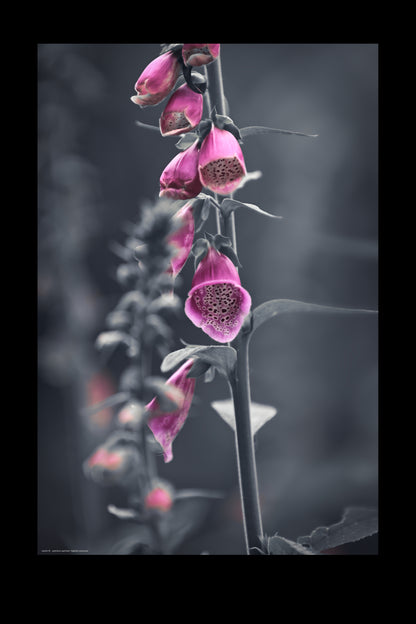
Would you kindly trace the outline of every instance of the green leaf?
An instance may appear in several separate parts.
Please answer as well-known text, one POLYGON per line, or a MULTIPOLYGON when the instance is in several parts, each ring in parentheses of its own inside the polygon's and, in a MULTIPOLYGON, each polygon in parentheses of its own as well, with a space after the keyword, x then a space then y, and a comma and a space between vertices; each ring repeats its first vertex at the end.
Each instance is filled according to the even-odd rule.
MULTIPOLYGON (((277 411, 274 407, 260 404, 259 403, 251 402, 250 406, 251 422, 252 435, 254 436, 262 426, 277 414, 277 411)), ((234 406, 233 400, 229 399, 227 400, 221 400, 212 402, 211 405, 213 408, 228 425, 235 431, 236 430, 234 406)))
POLYGON ((185 134, 182 134, 180 138, 175 145, 176 148, 180 150, 184 150, 188 148, 198 139, 198 135, 193 132, 189 132, 185 134))
POLYGON ((219 373, 229 378, 232 374, 234 370, 236 361, 236 352, 233 347, 223 346, 206 346, 196 345, 194 346, 188 346, 170 353, 163 360, 160 368, 162 372, 166 372, 176 367, 186 360, 192 358, 197 358, 217 369, 219 373))
POLYGON ((206 373, 207 371, 211 366, 210 364, 201 360, 197 359, 196 359, 187 375, 188 378, 197 378, 202 375, 206 373))
POLYGON ((240 128, 240 134, 242 138, 253 135, 262 134, 277 133, 295 135, 313 138, 319 137, 317 134, 309 134, 287 130, 280 129, 260 126, 248 126, 250 127, 240 128))
POLYGON ((317 527, 309 536, 299 537, 297 542, 312 549, 316 552, 321 552, 348 543, 357 541, 370 536, 378 532, 378 514, 377 509, 373 508, 355 507, 349 507, 345 511, 341 521, 328 527, 317 527))
POLYGON ((268 217, 281 219, 281 216, 274 215, 265 211, 261 209, 256 205, 249 203, 242 202, 229 198, 227 198, 222 201, 221 206, 221 211, 224 217, 228 217, 230 213, 241 207, 245 207, 251 210, 268 217))
POLYGON ((267 540, 267 547, 269 555, 312 555, 317 554, 299 544, 288 539, 275 535, 267 540))
POLYGON ((215 368, 211 366, 206 372, 204 376, 204 383, 210 383, 214 380, 215 376, 215 368))
POLYGON ((192 247, 191 252, 194 257, 194 269, 195 271, 198 265, 208 252, 209 248, 209 242, 204 238, 199 238, 194 242, 192 247))
POLYGON ((251 331, 253 332, 261 325, 268 320, 278 315, 295 312, 307 312, 330 313, 353 314, 378 314, 377 310, 358 309, 338 307, 317 304, 287 299, 274 299, 266 302, 260 305, 252 311, 252 327, 251 331))

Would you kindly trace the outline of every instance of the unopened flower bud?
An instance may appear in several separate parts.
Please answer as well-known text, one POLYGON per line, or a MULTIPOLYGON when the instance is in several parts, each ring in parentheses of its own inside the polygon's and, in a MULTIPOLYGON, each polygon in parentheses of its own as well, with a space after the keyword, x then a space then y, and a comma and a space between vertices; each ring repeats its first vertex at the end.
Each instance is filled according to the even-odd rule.
POLYGON ((182 48, 182 57, 186 65, 193 66, 200 66, 210 63, 218 57, 220 49, 220 44, 194 43, 185 43, 182 48))
POLYGON ((196 140, 190 147, 176 155, 165 168, 160 177, 160 191, 159 196, 174 199, 190 199, 197 196, 202 191, 202 185, 199 177, 198 168, 198 141, 196 140))
POLYGON ((159 104, 171 91, 174 87, 180 72, 180 65, 176 55, 171 52, 166 52, 153 60, 144 70, 135 84, 135 88, 137 95, 131 97, 132 101, 142 107, 159 104))

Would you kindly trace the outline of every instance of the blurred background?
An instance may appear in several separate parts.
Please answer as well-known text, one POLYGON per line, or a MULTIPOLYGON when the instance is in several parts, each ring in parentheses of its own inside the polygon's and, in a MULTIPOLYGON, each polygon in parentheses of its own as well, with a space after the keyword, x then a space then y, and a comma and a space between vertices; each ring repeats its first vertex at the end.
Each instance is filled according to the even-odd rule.
MULTIPOLYGON (((111 431, 113 412, 108 408, 87 419, 80 410, 117 390, 119 362, 101 360, 93 342, 122 292, 115 278, 118 262, 110 244, 125 240, 124 223, 137 221, 142 202, 157 198, 160 173, 177 152, 176 139, 137 127, 135 121, 157 125, 164 104, 142 110, 130 101, 135 82, 147 64, 159 54, 159 44, 38 44, 38 552, 47 549, 85 550, 90 554, 107 554, 126 527, 105 510, 108 503, 117 503, 118 492, 86 480, 81 464, 111 431)), ((243 209, 235 214, 242 283, 252 296, 253 308, 268 299, 287 298, 329 305, 371 309, 378 309, 378 46, 374 44, 223 44, 221 50, 224 86, 231 117, 238 126, 260 125, 318 134, 316 139, 275 134, 247 137, 242 146, 248 171, 260 170, 263 178, 249 183, 234 196, 284 218, 273 221, 243 209)), ((276 407, 278 414, 255 435, 259 485, 265 533, 295 539, 317 527, 339 521, 345 506, 378 504, 378 335, 377 316, 296 315, 270 320, 258 329, 251 340, 250 363, 253 401, 276 407)), ((211 503, 200 527, 183 542, 178 554, 238 555, 244 553, 233 431, 210 407, 210 401, 228 398, 227 385, 218 375, 211 384, 197 381, 195 402, 188 420, 173 445, 174 459, 168 465, 158 456, 158 473, 178 488, 204 488, 223 491, 224 497, 211 503)), ((190 343, 209 344, 209 339, 183 315, 174 321, 178 337, 190 343)), ((377 536, 338 549, 334 554, 378 554, 377 536)), ((194 267, 187 262, 177 292, 184 299, 190 287, 194 267)), ((161 374, 156 361, 153 374, 161 374)))

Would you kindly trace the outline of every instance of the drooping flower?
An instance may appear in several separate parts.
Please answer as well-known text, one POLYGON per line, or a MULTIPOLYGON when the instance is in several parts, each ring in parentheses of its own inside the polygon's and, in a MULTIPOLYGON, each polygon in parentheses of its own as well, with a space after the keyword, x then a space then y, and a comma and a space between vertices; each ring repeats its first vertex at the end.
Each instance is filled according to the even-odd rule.
POLYGON ((215 248, 210 246, 205 256, 198 265, 193 278, 192 286, 185 304, 185 313, 193 323, 217 342, 223 343, 232 341, 239 333, 245 317, 249 313, 251 305, 251 298, 249 294, 242 286, 236 267, 230 259, 215 248))
POLYGON ((159 125, 162 136, 173 136, 188 132, 197 126, 201 120, 203 111, 203 97, 201 93, 197 93, 190 88, 186 83, 175 91, 170 98, 159 120, 159 125))
POLYGON ((165 482, 160 481, 160 483, 155 484, 153 488, 146 494, 144 502, 145 508, 149 510, 156 510, 160 511, 164 513, 170 510, 173 504, 173 493, 172 488, 168 486, 165 482))
POLYGON ((213 124, 210 131, 204 139, 200 147, 198 168, 200 179, 202 185, 219 194, 226 195, 231 193, 236 190, 246 175, 246 166, 241 148, 237 140, 233 134, 227 130, 219 128, 213 124))
POLYGON ((176 155, 165 168, 160 177, 160 191, 159 196, 174 199, 190 199, 197 196, 202 191, 202 185, 199 177, 198 168, 198 139, 191 146, 176 155))
POLYGON ((182 56, 185 63, 190 66, 200 66, 210 63, 218 57, 220 49, 220 44, 194 43, 185 43, 182 48, 182 56))
POLYGON ((181 69, 177 56, 171 52, 167 52, 162 54, 149 63, 138 79, 135 85, 135 89, 137 94, 131 97, 132 101, 142 107, 158 104, 171 92, 175 85, 181 69))
POLYGON ((168 238, 168 242, 174 249, 174 255, 171 259, 171 265, 169 269, 169 273, 176 277, 182 269, 191 251, 195 230, 195 226, 192 207, 192 203, 189 202, 180 208, 173 218, 174 222, 178 223, 178 227, 168 238))
POLYGON ((148 422, 148 425, 156 439, 163 449, 164 455, 164 461, 167 463, 173 459, 172 444, 177 435, 184 425, 192 402, 195 386, 195 378, 188 378, 187 376, 193 364, 193 359, 188 359, 166 382, 166 384, 180 390, 183 396, 178 408, 171 412, 163 412, 160 408, 159 403, 156 397, 146 405, 146 409, 152 414, 148 422))

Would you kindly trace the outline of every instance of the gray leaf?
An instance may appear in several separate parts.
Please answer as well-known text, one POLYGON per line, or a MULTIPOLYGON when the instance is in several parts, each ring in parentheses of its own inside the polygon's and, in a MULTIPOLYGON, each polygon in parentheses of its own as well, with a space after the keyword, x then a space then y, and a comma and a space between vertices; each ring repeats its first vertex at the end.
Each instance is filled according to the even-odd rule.
MULTIPOLYGON (((259 403, 251 402, 250 406, 251 420, 251 427, 253 435, 267 422, 277 414, 277 411, 274 407, 260 404, 259 403)), ((213 408, 228 425, 235 431, 236 429, 234 407, 233 401, 229 399, 230 400, 221 400, 212 402, 211 405, 213 408)))
POLYGON ((319 552, 348 543, 357 541, 370 536, 378 532, 378 514, 377 509, 371 508, 351 507, 346 509, 341 521, 328 527, 317 527, 309 536, 299 537, 297 543, 308 546, 314 550, 319 552))

